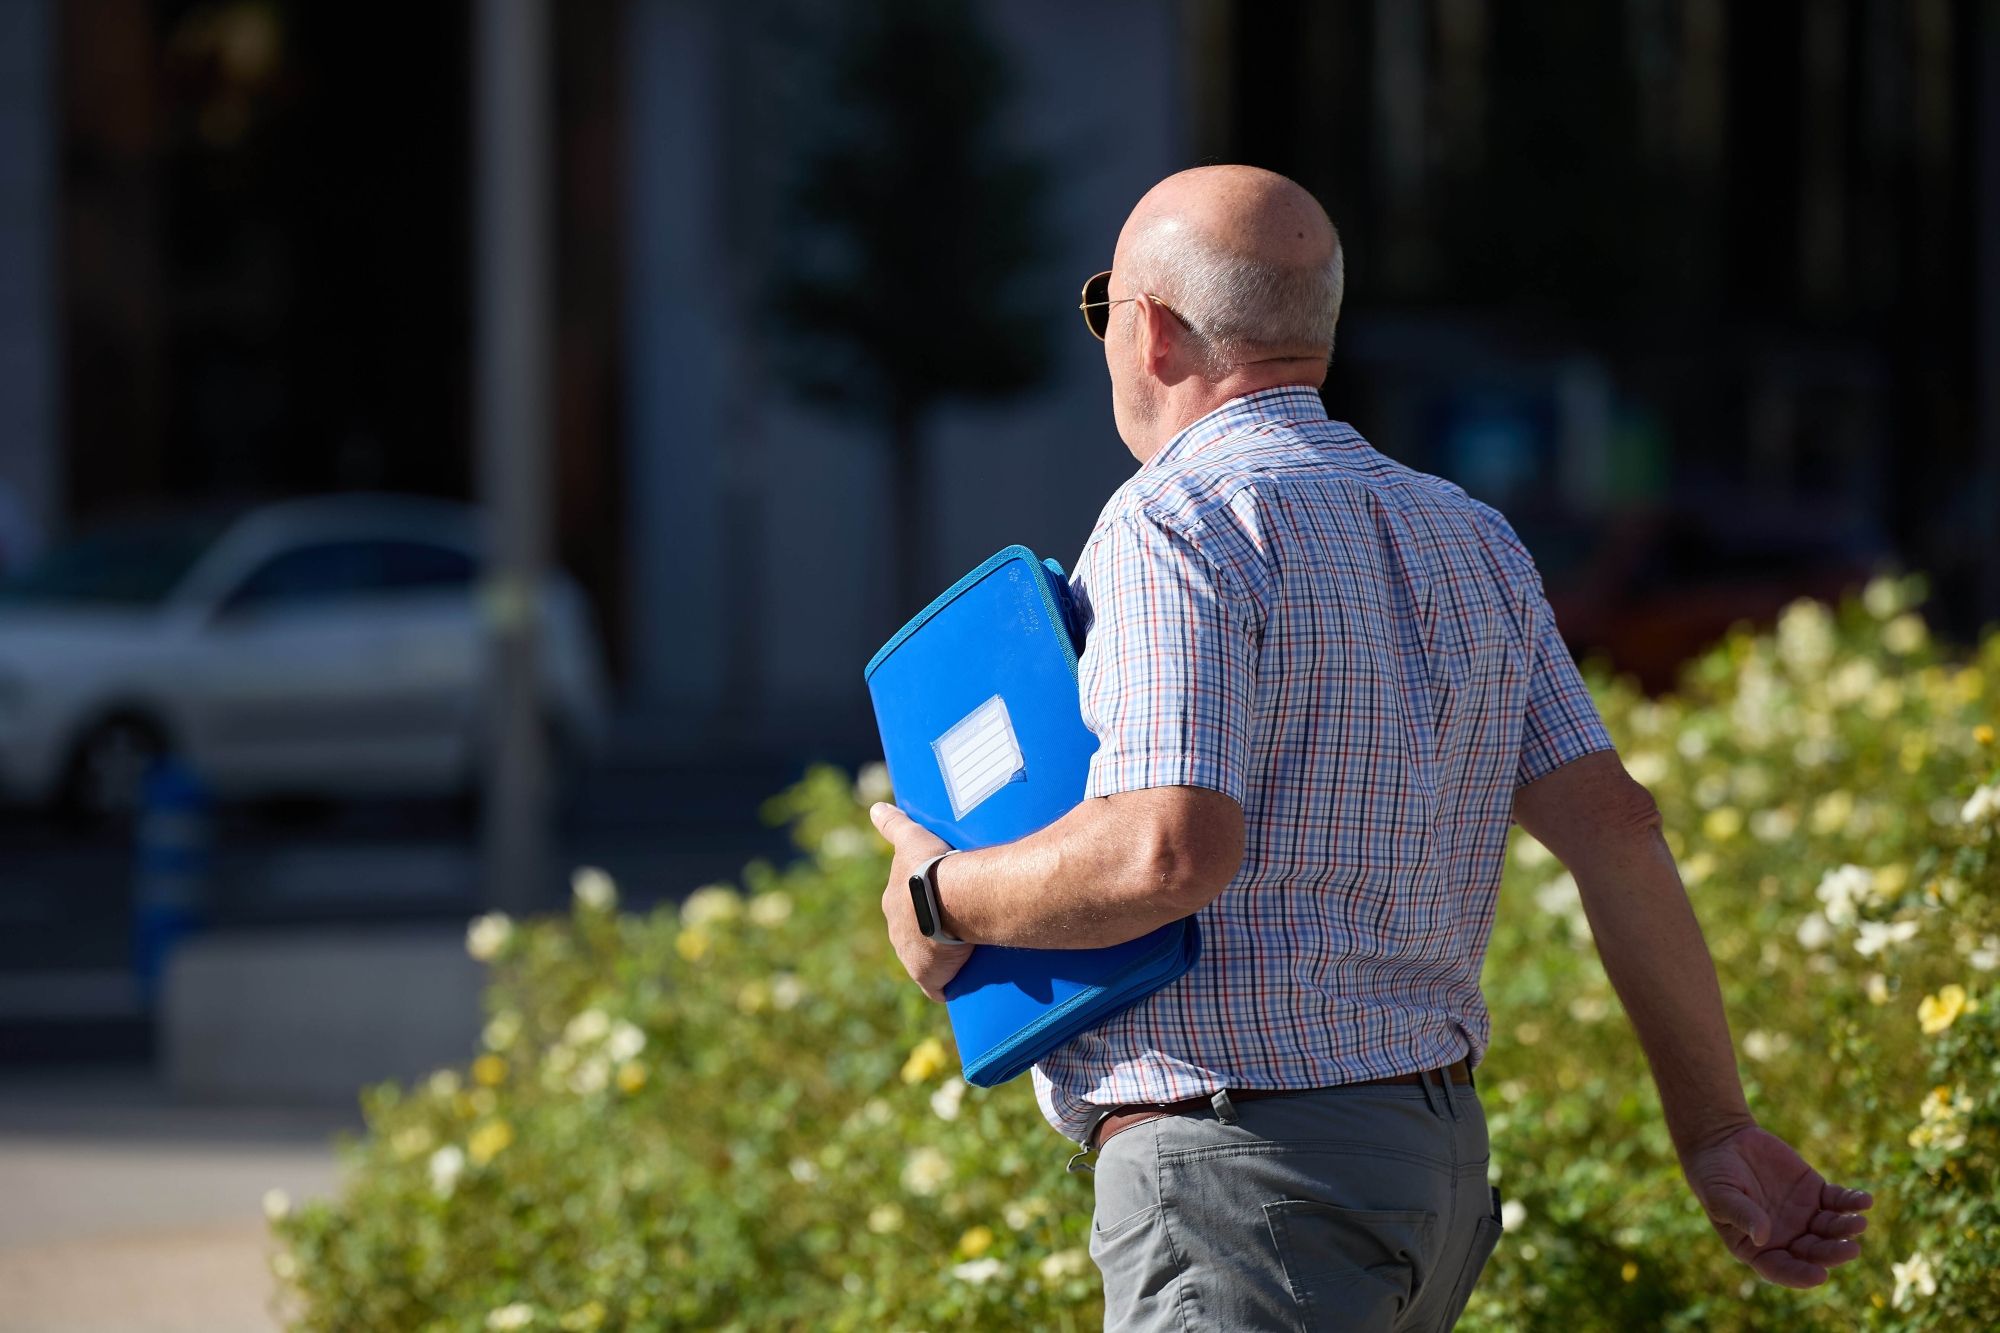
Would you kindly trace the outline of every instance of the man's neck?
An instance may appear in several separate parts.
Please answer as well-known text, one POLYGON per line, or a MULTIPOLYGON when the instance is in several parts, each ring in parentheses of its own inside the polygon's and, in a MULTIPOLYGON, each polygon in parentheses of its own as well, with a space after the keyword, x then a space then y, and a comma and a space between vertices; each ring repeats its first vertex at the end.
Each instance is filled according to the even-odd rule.
POLYGON ((1190 426, 1232 400, 1271 388, 1294 387, 1317 391, 1325 379, 1326 363, 1316 358, 1254 363, 1235 368, 1220 380, 1185 380, 1170 391, 1160 420, 1164 429, 1144 461, 1148 461, 1190 426))

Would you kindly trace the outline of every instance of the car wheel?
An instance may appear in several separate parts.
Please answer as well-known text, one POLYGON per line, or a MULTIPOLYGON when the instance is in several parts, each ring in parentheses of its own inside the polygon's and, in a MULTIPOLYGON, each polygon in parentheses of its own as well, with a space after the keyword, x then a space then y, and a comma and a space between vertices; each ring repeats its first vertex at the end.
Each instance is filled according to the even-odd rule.
POLYGON ((145 780, 152 767, 171 753, 163 729, 143 717, 113 717, 96 725, 77 743, 66 772, 61 801, 65 813, 78 820, 99 825, 129 824, 143 804, 145 780))

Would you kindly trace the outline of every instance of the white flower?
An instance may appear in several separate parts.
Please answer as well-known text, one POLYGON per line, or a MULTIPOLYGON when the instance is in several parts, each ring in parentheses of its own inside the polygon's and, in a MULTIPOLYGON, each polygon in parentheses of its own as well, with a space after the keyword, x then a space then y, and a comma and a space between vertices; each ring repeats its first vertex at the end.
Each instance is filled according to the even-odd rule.
POLYGON ((957 1119, 965 1093, 966 1084, 961 1080, 954 1079, 948 1081, 933 1093, 930 1098, 930 1105, 934 1113, 947 1122, 957 1119))
POLYGON ((1052 1253, 1042 1259, 1037 1269, 1044 1280, 1053 1283, 1084 1274, 1090 1270, 1091 1262, 1086 1252, 1079 1248, 1069 1248, 1052 1253))
POLYGON ((890 1234, 901 1228, 905 1216, 900 1205, 893 1203, 883 1203, 870 1210, 867 1220, 867 1225, 870 1231, 876 1234, 890 1234))
POLYGON ((1798 815, 1790 806, 1782 806, 1755 812, 1749 820, 1750 831, 1759 841, 1770 843, 1780 842, 1791 836, 1798 826, 1798 815))
POLYGON ((263 1210, 268 1219, 275 1222, 287 1216, 291 1209, 291 1201, 286 1191, 282 1188, 274 1187, 265 1192, 262 1199, 263 1210))
POLYGON ((1609 1011, 1608 1003, 1602 995, 1586 994, 1573 998, 1568 1005, 1568 1012, 1574 1020, 1584 1023, 1593 1023, 1601 1020, 1609 1011))
POLYGON ((771 891, 756 895, 749 903, 748 915, 753 924, 765 928, 776 927, 789 918, 792 912, 792 899, 782 891, 771 891))
POLYGON ((952 1172, 948 1159, 936 1148, 925 1147, 914 1152, 900 1177, 904 1188, 913 1194, 924 1196, 935 1194, 950 1179, 952 1172))
POLYGON ((1759 1062, 1766 1062, 1790 1046, 1790 1038, 1786 1034, 1757 1029, 1747 1032, 1743 1040, 1743 1047, 1746 1055, 1759 1062))
POLYGON ((713 884, 694 890, 680 906, 681 923, 687 927, 701 927, 735 920, 742 912, 741 897, 733 888, 722 884, 713 884))
POLYGON ((575 1015, 565 1027, 564 1040, 573 1045, 587 1045, 603 1039, 610 1030, 610 1018, 601 1008, 591 1007, 575 1015))
POLYGON ((571 883, 574 897, 580 905, 592 911, 609 912, 617 906, 618 896, 614 881, 608 873, 598 867, 581 867, 574 872, 571 883))
POLYGON ((1961 808, 1960 820, 1967 825, 1977 825, 2000 819, 2000 783, 1983 785, 1975 790, 1961 808))
POLYGON ((1799 600, 1787 607, 1780 616, 1777 628, 1777 652, 1780 659, 1798 675, 1810 675, 1830 660, 1836 646, 1831 619, 1825 607, 1811 600, 1799 600))
POLYGON ((465 1166, 465 1156, 462 1150, 454 1144, 437 1149, 429 1159, 428 1170, 433 1190, 441 1196, 450 1196, 465 1166))
POLYGON ((510 1010, 505 1010, 494 1016, 485 1026, 482 1033, 482 1041, 490 1050, 501 1051, 508 1049, 519 1035, 521 1022, 518 1014, 510 1010))
MULTIPOLYGON (((1649 787, 1664 781, 1670 774, 1670 764, 1665 756, 1654 750, 1637 750, 1624 761, 1627 772, 1636 782, 1649 787)), ((1523 837, 1523 844, 1533 842, 1531 838, 1523 837)), ((1543 860, 1550 855, 1543 851, 1543 860)))
POLYGON ((645 1048, 647 1040, 643 1031, 628 1021, 621 1020, 614 1025, 606 1042, 605 1052, 613 1062, 621 1063, 633 1059, 645 1048))
POLYGON ((1887 575, 1878 575, 1869 581, 1865 587, 1862 596, 1863 603, 1868 612, 1878 620, 1886 620, 1895 615, 1904 605, 1899 587, 1895 579, 1887 575))
POLYGON ((1509 1199, 1502 1202, 1501 1219, 1503 1230, 1515 1230, 1524 1223, 1527 1212, 1524 1205, 1519 1200, 1509 1199))
POLYGON ((773 978, 771 989, 771 1001, 774 1007, 782 1012, 792 1010, 804 997, 806 989, 795 974, 783 973, 773 978))
POLYGON ((1796 939, 1801 946, 1809 951, 1823 948, 1834 937, 1834 932, 1826 917, 1817 911, 1806 916, 1796 929, 1796 939))
POLYGON ((1936 1283, 1934 1271, 1927 1257, 1921 1252, 1914 1252, 1908 1261, 1892 1263, 1895 1285, 1891 1304, 1899 1309, 1904 1307, 1907 1295, 1912 1291, 1927 1297, 1936 1293, 1936 1283))
POLYGON ((1918 931, 1918 922, 1913 919, 1894 923, 1864 922, 1859 925, 1859 935, 1855 942, 1855 950, 1863 956, 1871 956, 1892 944, 1904 942, 1913 937, 1918 931))
POLYGON ((835 859, 853 859, 868 854, 874 845, 869 837, 857 829, 845 826, 837 826, 827 832, 820 844, 820 850, 825 856, 835 859))
POLYGON ((1970 966, 1979 971, 1992 971, 2000 967, 2000 936, 1987 935, 1982 937, 1977 947, 1968 953, 1967 960, 1970 966))
POLYGON ((1912 612, 1897 616, 1884 627, 1883 642, 1890 651, 1899 655, 1907 655, 1915 652, 1924 646, 1928 637, 1926 624, 1920 615, 1912 612))
POLYGON ((427 1086, 431 1095, 438 1098, 451 1098, 461 1087, 460 1077, 454 1069, 440 1069, 432 1074, 427 1081, 427 1086))
POLYGON ((807 1158, 795 1157, 788 1165, 789 1173, 796 1182, 803 1184, 814 1184, 820 1177, 819 1168, 807 1158))
POLYGON ((271 1257, 270 1266, 273 1274, 282 1280, 289 1281, 297 1276, 299 1268, 296 1258, 288 1251, 280 1250, 271 1257))
POLYGON ((975 1284, 983 1283, 1005 1273, 1005 1265, 995 1258, 988 1257, 973 1260, 954 1266, 950 1271, 955 1278, 968 1283, 975 1284))
POLYGON ((568 1080, 570 1090, 582 1096, 589 1096, 603 1091, 608 1084, 611 1072, 610 1062, 601 1056, 594 1056, 578 1065, 568 1080))
POLYGON ((865 807, 877 802, 885 802, 892 799, 893 794, 887 767, 883 762, 872 762, 862 766, 857 775, 854 788, 856 801, 865 807))
POLYGON ((1849 863, 1825 874, 1816 890, 1816 896, 1825 906, 1826 919, 1834 925, 1851 925, 1856 918, 1855 905, 1868 901, 1873 892, 1873 875, 1866 869, 1849 863))
POLYGON ((1535 892, 1535 901, 1541 911, 1560 918, 1565 922, 1573 938, 1581 940, 1590 938, 1590 929, 1574 877, 1565 870, 1535 892))
POLYGON ((508 915, 502 912, 492 912, 476 917, 469 923, 466 936, 466 948, 469 955, 478 961, 489 962, 499 955, 513 934, 513 924, 508 915))
POLYGON ((500 1333, 528 1328, 534 1318, 534 1308, 528 1304, 517 1302, 494 1309, 488 1314, 485 1324, 487 1329, 500 1333))

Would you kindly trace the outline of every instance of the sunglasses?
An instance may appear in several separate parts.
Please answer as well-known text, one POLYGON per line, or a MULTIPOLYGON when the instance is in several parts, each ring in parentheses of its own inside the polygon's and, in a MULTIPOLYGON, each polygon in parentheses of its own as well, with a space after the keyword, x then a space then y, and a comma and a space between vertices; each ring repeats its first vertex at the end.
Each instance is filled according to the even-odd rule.
POLYGON ((1111 307, 1144 298, 1152 301, 1170 314, 1185 328, 1192 328, 1183 317, 1148 292, 1134 297, 1113 299, 1109 298, 1110 269, 1091 276, 1083 286, 1079 307, 1087 327, 1098 340, 1103 341, 1106 336, 1111 307))

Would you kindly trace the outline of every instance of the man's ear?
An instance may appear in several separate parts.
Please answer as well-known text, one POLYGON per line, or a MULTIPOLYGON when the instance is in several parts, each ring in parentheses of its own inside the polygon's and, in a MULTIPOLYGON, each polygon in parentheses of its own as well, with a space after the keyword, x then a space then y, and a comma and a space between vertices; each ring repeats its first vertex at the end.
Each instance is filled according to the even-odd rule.
POLYGON ((1161 303, 1149 295, 1142 293, 1135 304, 1140 318, 1138 331, 1141 365, 1150 376, 1172 383, 1180 379, 1182 371, 1176 357, 1183 332, 1180 325, 1161 303))

